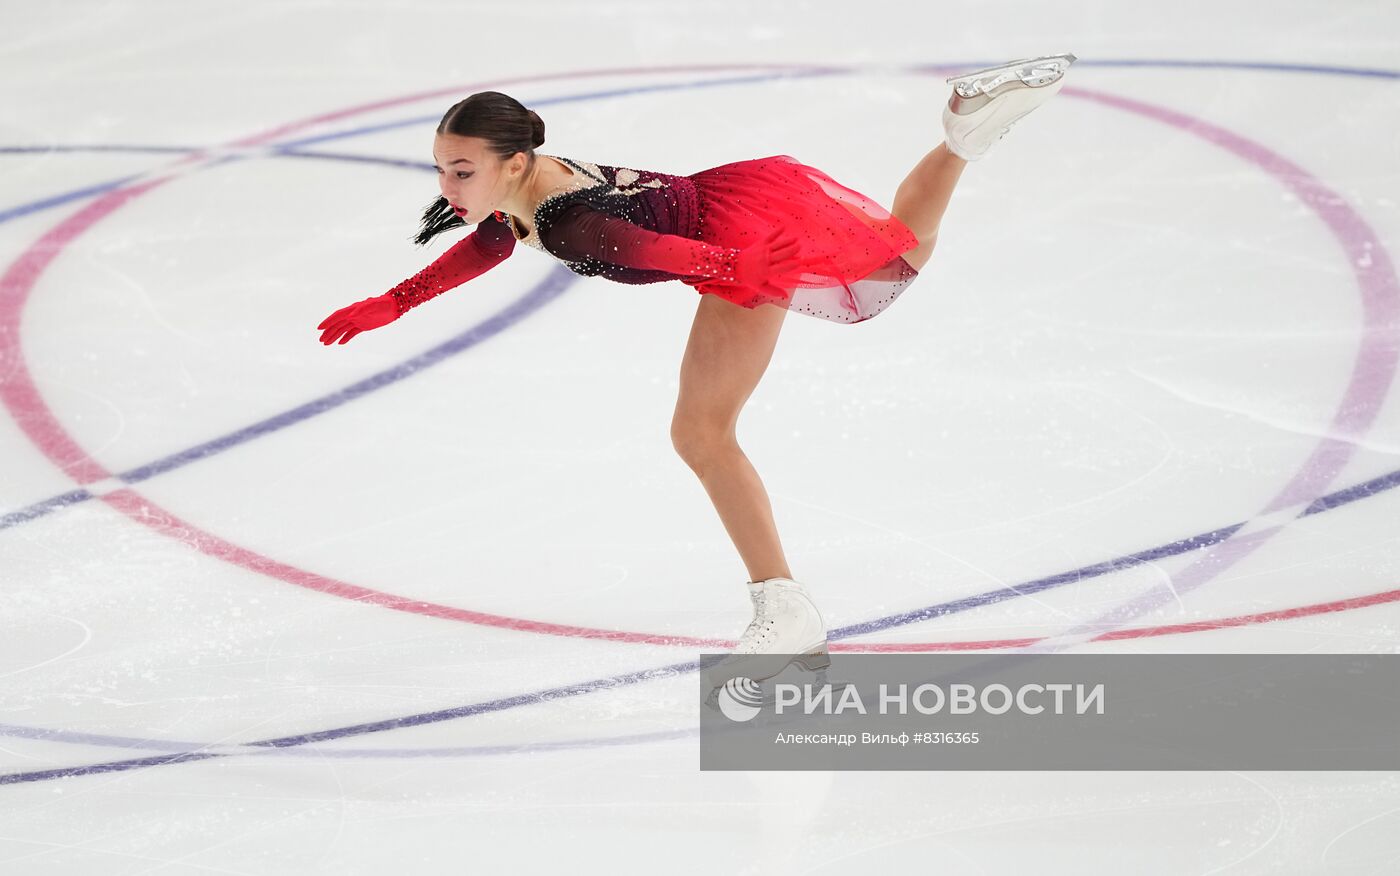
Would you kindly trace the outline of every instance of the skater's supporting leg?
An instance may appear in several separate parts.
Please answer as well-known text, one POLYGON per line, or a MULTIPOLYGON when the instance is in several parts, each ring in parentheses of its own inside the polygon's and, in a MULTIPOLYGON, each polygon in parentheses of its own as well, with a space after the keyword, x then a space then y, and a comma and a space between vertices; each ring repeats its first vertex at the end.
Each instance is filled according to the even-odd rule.
POLYGON ((919 245, 902 256, 916 270, 922 269, 930 257, 936 243, 940 225, 953 191, 967 162, 950 152, 943 143, 926 154, 898 187, 891 212, 919 238, 919 245))
POLYGON ((760 477, 737 443, 736 426, 739 414, 769 364, 787 309, 767 303, 751 310, 711 294, 702 293, 680 369, 680 390, 671 427, 672 442, 681 457, 700 479, 746 567, 752 581, 791 576, 777 532, 770 502, 760 477))

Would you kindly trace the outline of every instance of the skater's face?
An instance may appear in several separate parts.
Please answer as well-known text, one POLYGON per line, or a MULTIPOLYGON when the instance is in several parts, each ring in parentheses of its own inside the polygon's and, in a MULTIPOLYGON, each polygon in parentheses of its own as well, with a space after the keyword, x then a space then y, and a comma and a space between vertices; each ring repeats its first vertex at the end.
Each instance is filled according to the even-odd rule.
POLYGON ((518 188, 527 167, 527 158, 525 152, 518 152, 502 161, 489 149, 485 139, 438 133, 434 138, 433 155, 441 193, 466 223, 471 224, 479 222, 504 203, 509 202, 518 188))

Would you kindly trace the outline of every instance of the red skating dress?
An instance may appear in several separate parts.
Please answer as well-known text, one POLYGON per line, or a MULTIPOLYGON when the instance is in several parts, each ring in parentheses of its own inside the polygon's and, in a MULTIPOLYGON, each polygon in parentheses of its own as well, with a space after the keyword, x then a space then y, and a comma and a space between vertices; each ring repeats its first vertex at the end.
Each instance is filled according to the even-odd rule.
POLYGON ((576 273, 632 284, 679 280, 702 294, 713 294, 750 309, 768 302, 818 318, 844 323, 864 322, 889 306, 918 273, 901 255, 919 245, 915 234, 875 201, 786 154, 725 164, 685 176, 551 157, 573 170, 574 176, 539 202, 528 234, 513 217, 498 212, 479 223, 471 237, 483 256, 503 261, 519 240, 552 256, 576 273), (764 238, 777 225, 797 236, 799 269, 770 279, 775 288, 759 289, 734 281, 734 260, 740 250, 764 238))

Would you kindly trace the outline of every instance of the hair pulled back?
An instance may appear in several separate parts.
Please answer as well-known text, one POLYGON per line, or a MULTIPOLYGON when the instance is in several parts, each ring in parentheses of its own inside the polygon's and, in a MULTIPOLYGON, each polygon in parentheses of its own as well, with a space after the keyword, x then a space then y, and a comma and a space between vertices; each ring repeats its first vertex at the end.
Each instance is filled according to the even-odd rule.
MULTIPOLYGON (((545 142, 545 125, 539 115, 508 95, 495 91, 483 91, 471 95, 449 108, 436 128, 436 134, 476 137, 485 140, 490 151, 503 160, 519 152, 527 152, 527 174, 534 165, 536 158, 534 150, 545 142)), ((423 210, 420 229, 412 239, 421 246, 441 232, 467 224, 453 211, 446 197, 439 196, 423 210)))

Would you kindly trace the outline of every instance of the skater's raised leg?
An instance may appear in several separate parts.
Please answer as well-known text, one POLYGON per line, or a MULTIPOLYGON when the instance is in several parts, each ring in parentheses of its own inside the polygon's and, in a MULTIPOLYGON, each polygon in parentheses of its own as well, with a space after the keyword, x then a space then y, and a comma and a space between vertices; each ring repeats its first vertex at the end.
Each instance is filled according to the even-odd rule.
POLYGON ((944 143, 924 156, 898 187, 891 211, 893 215, 906 225, 919 238, 919 245, 915 249, 903 254, 903 258, 916 270, 921 270, 929 259, 936 243, 939 228, 953 192, 967 162, 949 151, 944 143))

